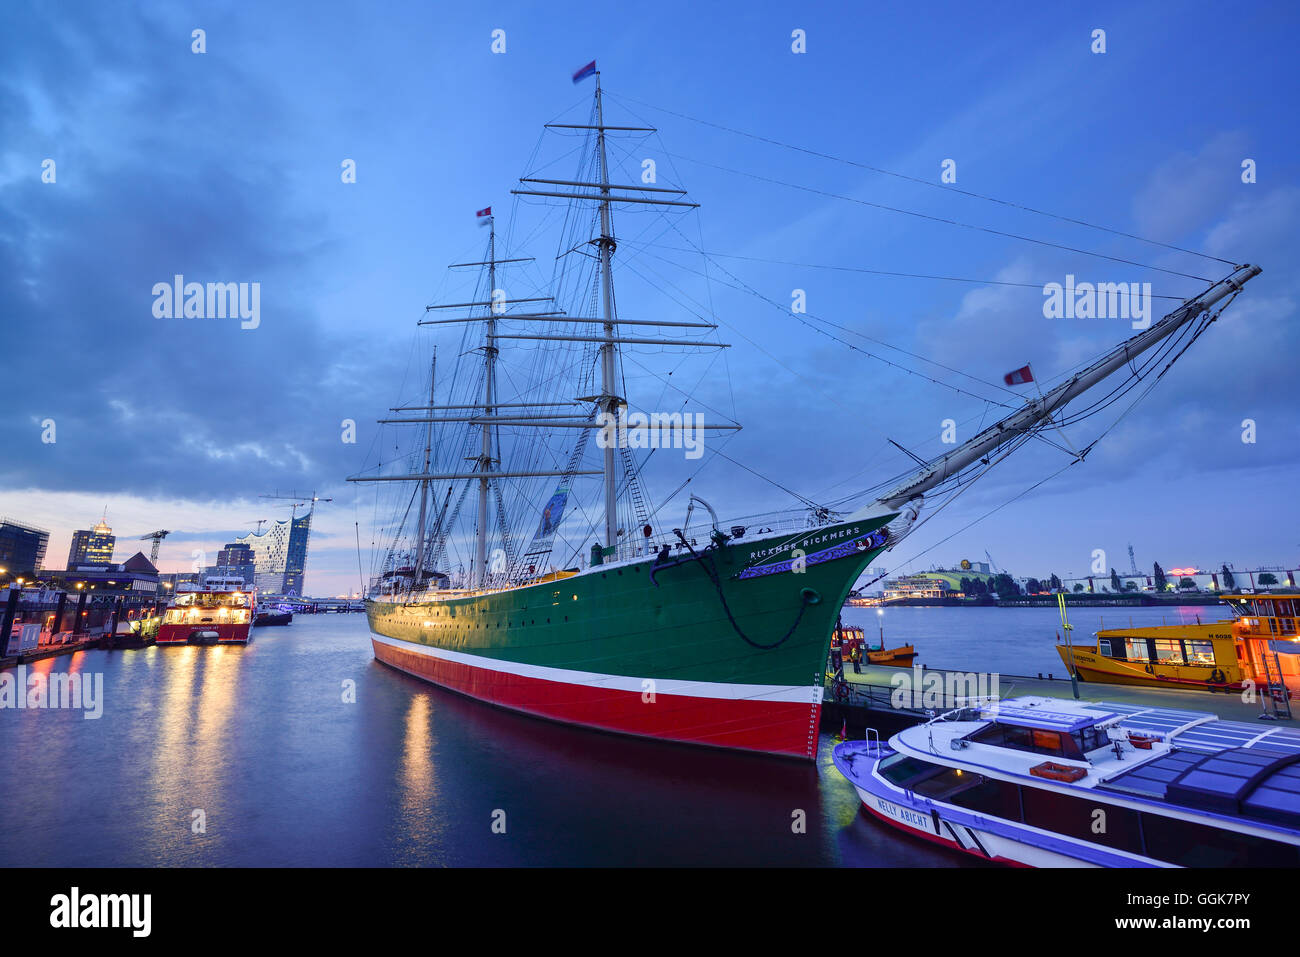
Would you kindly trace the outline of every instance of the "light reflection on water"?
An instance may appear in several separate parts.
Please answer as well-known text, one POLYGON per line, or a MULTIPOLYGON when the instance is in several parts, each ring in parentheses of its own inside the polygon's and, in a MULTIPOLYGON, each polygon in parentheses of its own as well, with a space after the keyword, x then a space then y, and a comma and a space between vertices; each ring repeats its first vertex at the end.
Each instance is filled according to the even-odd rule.
POLYGON ((766 865, 955 866, 966 859, 904 837, 860 814, 856 793, 830 765, 830 739, 824 736, 817 765, 643 741, 574 729, 492 708, 428 685, 375 662, 362 615, 297 616, 289 627, 255 629, 251 645, 92 651, 42 662, 45 669, 103 673, 104 716, 92 721, 72 711, 0 711, 0 747, 7 758, 0 812, 0 865, 182 866, 766 865), (506 834, 492 833, 493 812, 505 813, 506 834), (204 811, 206 831, 194 833, 194 809, 204 811), (804 834, 791 828, 796 811, 808 821, 804 834), (355 703, 341 693, 347 681, 355 682, 355 703))

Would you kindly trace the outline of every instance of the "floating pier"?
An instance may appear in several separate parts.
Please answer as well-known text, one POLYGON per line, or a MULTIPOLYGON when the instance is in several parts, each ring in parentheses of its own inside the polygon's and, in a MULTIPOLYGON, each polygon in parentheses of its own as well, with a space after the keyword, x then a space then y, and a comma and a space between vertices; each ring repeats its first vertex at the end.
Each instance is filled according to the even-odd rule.
MULTIPOLYGON (((916 667, 912 669, 864 665, 859 675, 847 667, 843 673, 848 686, 847 700, 836 701, 828 678, 822 713, 822 730, 839 731, 846 726, 851 735, 861 735, 865 727, 875 728, 883 738, 906 726, 928 719, 935 712, 961 706, 968 695, 991 693, 1003 698, 1028 695, 1061 698, 1073 698, 1069 676, 1042 677, 999 674, 997 688, 981 691, 974 687, 967 691, 969 676, 986 679, 987 673, 916 667), (925 697, 925 685, 917 686, 917 675, 941 675, 943 693, 936 684, 929 700, 925 697), (957 695, 950 693, 953 688, 961 689, 957 695)), ((1252 701, 1243 701, 1240 694, 1097 683, 1079 681, 1078 686, 1080 701, 1106 701, 1157 708, 1209 712, 1225 720, 1249 722, 1258 720, 1262 728, 1275 723, 1293 727, 1296 722, 1274 718, 1262 692, 1252 701)))

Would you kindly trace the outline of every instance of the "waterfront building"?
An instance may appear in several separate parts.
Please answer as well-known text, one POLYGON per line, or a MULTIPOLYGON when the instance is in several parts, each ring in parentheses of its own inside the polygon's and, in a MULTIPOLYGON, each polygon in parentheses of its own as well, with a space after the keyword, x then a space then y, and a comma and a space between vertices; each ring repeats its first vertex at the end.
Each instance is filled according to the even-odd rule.
POLYGON ((883 583, 885 601, 904 599, 931 599, 964 597, 962 580, 980 580, 989 586, 995 576, 991 573, 987 563, 974 563, 963 559, 955 569, 935 569, 927 572, 901 576, 883 583))
MULTIPOLYGON (((933 574, 924 573, 902 576, 884 583, 884 600, 889 601, 907 599, 942 599, 950 596, 949 583, 944 579, 933 574)), ((954 588, 951 593, 954 597, 961 592, 954 588)))
POLYGON ((111 565, 116 541, 111 528, 102 520, 89 530, 74 530, 66 567, 72 568, 78 565, 99 565, 106 566, 111 565))
POLYGON ((16 576, 33 576, 43 565, 49 538, 49 531, 8 518, 0 518, 0 568, 5 569, 5 577, 10 578, 16 576))
POLYGON ((275 522, 262 533, 253 532, 236 538, 236 544, 246 546, 251 553, 255 567, 255 583, 259 593, 292 596, 303 595, 304 576, 312 511, 303 516, 275 522))
POLYGON ((209 575, 215 577, 240 577, 249 587, 255 583, 256 564, 253 552, 248 544, 238 542, 226 544, 219 552, 216 565, 204 571, 209 575))
POLYGON ((70 592, 85 590, 99 600, 108 595, 141 600, 153 599, 160 589, 160 577, 156 568, 142 552, 138 552, 124 562, 115 564, 83 564, 64 570, 48 570, 41 575, 42 582, 46 587, 70 592))

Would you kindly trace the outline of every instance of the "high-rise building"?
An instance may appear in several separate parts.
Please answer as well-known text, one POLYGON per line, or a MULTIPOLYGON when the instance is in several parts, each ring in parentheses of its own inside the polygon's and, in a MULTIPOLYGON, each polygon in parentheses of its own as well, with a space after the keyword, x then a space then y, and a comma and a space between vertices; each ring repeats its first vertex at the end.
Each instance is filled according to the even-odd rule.
POLYGON ((43 564, 48 544, 49 532, 8 518, 0 518, 0 568, 4 568, 9 576, 32 575, 39 570, 43 564))
POLYGON ((251 552, 255 566, 255 581, 258 591, 264 594, 302 595, 312 512, 301 517, 274 522, 262 533, 250 533, 236 538, 236 544, 247 546, 251 552))
POLYGON ((90 530, 74 530, 66 568, 71 569, 80 564, 103 566, 112 564, 115 542, 115 537, 106 522, 102 520, 90 530))
POLYGON ((242 577, 247 585, 252 585, 255 581, 256 564, 253 552, 248 544, 236 542, 227 544, 219 551, 216 565, 214 569, 214 574, 227 577, 235 576, 242 577))

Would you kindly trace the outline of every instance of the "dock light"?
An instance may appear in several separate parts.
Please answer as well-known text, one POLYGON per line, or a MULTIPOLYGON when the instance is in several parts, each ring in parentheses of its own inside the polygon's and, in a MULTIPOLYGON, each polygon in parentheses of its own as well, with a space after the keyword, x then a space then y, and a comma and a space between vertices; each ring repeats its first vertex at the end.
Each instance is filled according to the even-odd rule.
POLYGON ((79 582, 75 584, 76 589, 80 590, 84 588, 84 582, 79 582))

